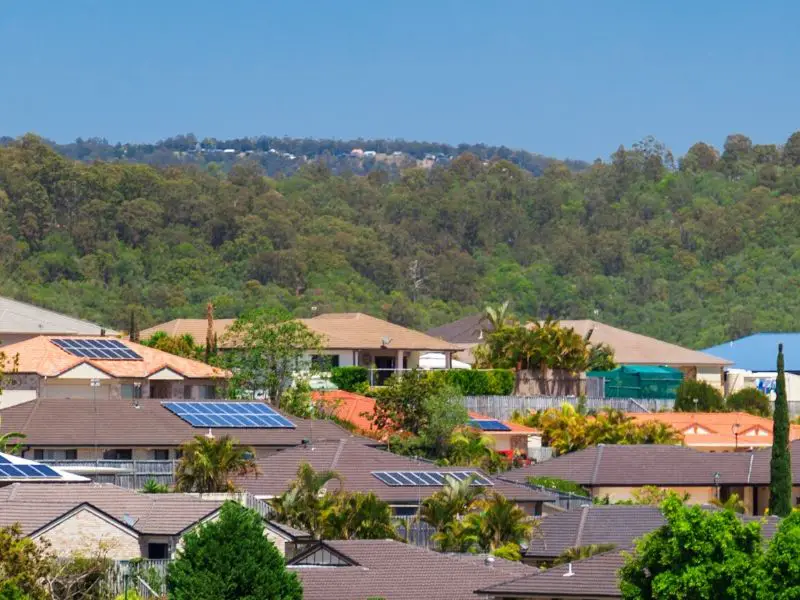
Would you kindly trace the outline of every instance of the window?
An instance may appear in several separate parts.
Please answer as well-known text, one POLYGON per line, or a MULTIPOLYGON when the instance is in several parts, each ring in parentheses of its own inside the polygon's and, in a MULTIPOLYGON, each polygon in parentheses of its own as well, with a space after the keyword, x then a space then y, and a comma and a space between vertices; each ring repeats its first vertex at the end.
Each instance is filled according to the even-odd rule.
POLYGON ((132 460, 132 449, 109 449, 104 451, 103 456, 103 460, 132 460))
POLYGON ((137 382, 138 383, 125 383, 121 384, 121 397, 123 400, 142 399, 142 384, 137 382))
POLYGON ((34 449, 34 460, 45 460, 44 451, 43 449, 34 449))
POLYGON ((216 397, 215 386, 211 385, 199 385, 198 388, 198 399, 202 400, 213 399, 216 397))
POLYGON ((189 400, 192 399, 192 387, 194 386, 188 385, 184 385, 183 392, 183 399, 189 400))
POLYGON ((153 460, 169 460, 169 449, 153 449, 153 460))
POLYGON ((44 449, 34 449, 34 460, 77 460, 77 449, 66 449, 62 450, 44 449))
POLYGON ((401 517, 411 517, 417 514, 418 510, 418 506, 393 506, 394 516, 401 517))
POLYGON ((65 459, 68 460, 77 460, 77 449, 68 449, 64 451, 65 453, 65 459))
POLYGON ((315 370, 322 371, 326 371, 340 366, 340 359, 339 355, 336 354, 332 355, 311 355, 311 362, 312 366, 315 370))
POLYGON ((148 543, 148 558, 151 559, 161 559, 161 560, 169 558, 169 545, 165 543, 148 543))

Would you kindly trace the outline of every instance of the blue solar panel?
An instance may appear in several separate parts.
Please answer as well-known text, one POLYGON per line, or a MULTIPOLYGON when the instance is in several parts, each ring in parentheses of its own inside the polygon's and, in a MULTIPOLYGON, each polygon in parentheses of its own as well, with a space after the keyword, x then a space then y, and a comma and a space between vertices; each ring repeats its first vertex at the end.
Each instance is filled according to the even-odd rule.
POLYGON ((110 360, 142 360, 141 356, 129 348, 119 340, 113 339, 96 339, 65 338, 50 340, 61 349, 75 356, 83 358, 110 360))
POLYGON ((296 428, 293 423, 264 403, 250 402, 163 402, 163 406, 194 427, 254 428, 296 428))
POLYGON ((60 476, 56 471, 46 465, 32 464, 14 464, 7 460, 3 459, 0 463, 0 480, 10 478, 19 479, 42 478, 59 478, 60 476))
POLYGON ((493 486, 492 482, 480 473, 476 471, 392 471, 388 472, 372 472, 371 474, 387 485, 394 487, 421 486, 444 486, 448 477, 451 477, 459 481, 463 481, 472 476, 472 485, 479 486, 493 486))
POLYGON ((469 419, 469 425, 471 426, 486 431, 511 431, 511 428, 497 420, 475 419, 469 419))

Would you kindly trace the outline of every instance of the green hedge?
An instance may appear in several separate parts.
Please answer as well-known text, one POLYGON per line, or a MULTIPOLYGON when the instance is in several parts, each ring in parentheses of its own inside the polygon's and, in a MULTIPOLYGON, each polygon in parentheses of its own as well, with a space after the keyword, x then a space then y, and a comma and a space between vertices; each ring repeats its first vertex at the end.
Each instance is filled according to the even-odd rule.
POLYGON ((510 395, 514 390, 515 378, 512 371, 503 369, 487 370, 458 369, 443 371, 432 371, 433 376, 440 378, 443 382, 458 389, 462 395, 473 396, 510 395))
POLYGON ((349 366, 347 367, 334 367, 331 371, 331 382, 335 384, 339 389, 351 392, 363 392, 366 387, 368 387, 369 377, 368 369, 360 366, 349 366))

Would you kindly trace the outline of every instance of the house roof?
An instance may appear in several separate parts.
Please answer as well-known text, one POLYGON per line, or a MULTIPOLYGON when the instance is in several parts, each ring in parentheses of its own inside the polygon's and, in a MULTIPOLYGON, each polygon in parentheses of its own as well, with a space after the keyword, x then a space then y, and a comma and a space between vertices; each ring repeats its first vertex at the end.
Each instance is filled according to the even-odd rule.
POLYGON ((509 428, 511 431, 483 431, 482 433, 489 435, 497 434, 504 435, 522 435, 520 434, 530 435, 541 434, 540 430, 522 425, 514 422, 495 418, 472 411, 468 413, 470 419, 483 420, 499 421, 509 428))
MULTIPOLYGON (((38 334, 100 335, 103 327, 97 324, 75 318, 30 304, 5 297, 0 297, 0 337, 4 334, 38 334)), ((109 329, 108 334, 115 333, 109 329)))
POLYGON ((399 350, 416 351, 459 351, 460 347, 432 336, 361 313, 328 313, 309 319, 298 319, 311 330, 323 337, 325 347, 329 349, 399 350))
POLYGON ((165 535, 176 535, 215 514, 222 502, 202 500, 187 494, 146 494, 108 484, 88 483, 64 484, 36 484, 16 483, 0 489, 0 527, 19 523, 25 535, 31 535, 82 504, 91 505, 142 534, 165 535))
MULTIPOLYGON (((441 486, 388 486, 371 473, 378 471, 481 471, 471 467, 440 467, 430 462, 416 460, 343 439, 339 441, 318 442, 287 449, 257 461, 260 473, 258 477, 241 477, 233 480, 238 487, 257 496, 275 497, 286 491, 295 478, 299 465, 309 463, 316 471, 331 470, 338 472, 342 477, 342 483, 333 481, 327 485, 331 491, 341 488, 354 492, 373 492, 381 499, 392 504, 415 504, 442 489, 441 486)), ((549 494, 521 485, 488 477, 494 484, 493 489, 516 501, 549 501, 554 498, 549 494)))
MULTIPOLYGON (((552 514, 540 519, 538 533, 530 542, 525 557, 545 560, 554 559, 570 548, 599 544, 613 544, 619 548, 632 546, 635 540, 665 524, 665 520, 659 507, 647 505, 586 505, 579 509, 552 514)), ((763 523, 762 528, 765 537, 770 538, 774 535, 780 520, 776 517, 750 517, 741 515, 744 521, 756 520, 763 523)))
MULTIPOLYGON (((459 351, 460 347, 432 336, 361 313, 329 313, 306 319, 297 319, 312 331, 323 338, 323 348, 334 350, 346 350, 350 349, 377 350, 381 349, 415 351, 459 351)), ((147 339, 159 330, 173 336, 190 334, 197 340, 205 340, 207 328, 207 319, 177 319, 140 331, 141 339, 147 339)), ((214 330, 220 339, 220 345, 225 348, 224 335, 235 319, 219 319, 214 321, 214 330)))
MULTIPOLYGON (((26 435, 25 444, 38 447, 106 447, 125 448, 138 446, 151 447, 174 447, 208 431, 206 427, 194 427, 164 407, 162 401, 154 399, 140 399, 137 409, 133 402, 107 399, 84 399, 41 398, 0 410, 0 431, 18 431, 26 435)), ((351 439, 356 443, 377 443, 373 440, 354 436, 330 420, 309 420, 285 415, 297 427, 293 429, 245 428, 212 428, 215 436, 229 435, 243 444, 259 447, 272 446, 281 448, 301 444, 304 439, 327 440, 351 439)))
POLYGON ((289 560, 289 568, 302 579, 304 600, 345 600, 375 598, 390 600, 476 600, 474 590, 489 586, 533 572, 534 568, 518 563, 496 558, 487 565, 486 556, 444 554, 392 540, 350 540, 346 541, 326 541, 289 560), (316 551, 320 546, 344 558, 352 566, 297 566, 307 554, 316 551))
MULTIPOLYGON (((700 448, 730 447, 749 448, 772 447, 773 420, 743 412, 724 413, 658 412, 660 413, 629 413, 628 416, 641 423, 654 421, 670 425, 683 434, 684 444, 689 447, 700 448)), ((800 425, 790 425, 790 441, 800 439, 800 425)))
MULTIPOLYGON (((23 475, 19 476, 0 473, 0 483, 5 484, 12 482, 41 482, 45 483, 62 482, 86 482, 90 481, 88 478, 54 467, 48 465, 59 477, 42 477, 27 475, 23 475)), ((41 466, 41 463, 14 455, 0 452, 0 466, 4 465, 17 466, 41 466)))
MULTIPOLYGON (((15 368, 18 373, 34 373, 41 376, 56 377, 82 364, 88 364, 114 378, 146 378, 162 369, 167 368, 187 378, 198 378, 207 379, 224 378, 229 375, 225 370, 210 366, 202 362, 174 355, 123 339, 117 340, 142 357, 142 360, 129 360, 89 359, 73 355, 54 344, 51 340, 64 338, 64 336, 39 336, 6 346, 2 349, 6 355, 8 369, 15 368), (18 364, 13 364, 13 360, 18 360, 18 364)), ((82 336, 74 339, 89 340, 109 338, 82 336)))
POLYGON ((800 333, 786 332, 784 333, 758 333, 711 347, 702 351, 724 358, 729 361, 730 365, 740 369, 758 372, 776 372, 776 365, 778 344, 783 343, 785 354, 785 370, 795 372, 800 372, 800 333))
MULTIPOLYGON (((690 366, 722 366, 730 364, 726 357, 721 358, 713 355, 712 348, 705 352, 700 352, 592 320, 559 320, 560 325, 574 330, 583 337, 592 329, 591 341, 596 344, 604 343, 613 348, 616 362, 620 364, 690 366)), ((483 315, 476 314, 442 326, 429 330, 428 334, 461 345, 476 344, 480 342, 481 330, 488 328, 482 322, 483 315)), ((776 350, 772 349, 770 356, 774 356, 776 350)))
POLYGON ((751 464, 754 453, 743 452, 711 453, 680 446, 656 445, 605 445, 601 444, 554 458, 545 462, 511 470, 502 474, 503 479, 525 483, 529 477, 546 476, 568 480, 588 487, 605 486, 641 486, 648 485, 671 486, 710 486, 715 484, 714 474, 719 473, 719 484, 747 484, 752 476, 751 464))
POLYGON ((559 598, 578 598, 582 599, 609 598, 621 598, 617 573, 624 563, 624 557, 620 551, 611 551, 566 565, 561 565, 492 586, 481 587, 477 592, 500 598, 540 598, 544 599, 559 598), (571 568, 572 576, 565 576, 571 568))

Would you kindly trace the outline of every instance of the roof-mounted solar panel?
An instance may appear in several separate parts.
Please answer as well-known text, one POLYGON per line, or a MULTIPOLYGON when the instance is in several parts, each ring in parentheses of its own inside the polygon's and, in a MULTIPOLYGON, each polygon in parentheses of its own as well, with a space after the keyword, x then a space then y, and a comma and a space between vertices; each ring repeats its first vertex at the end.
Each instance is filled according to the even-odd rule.
POLYGON ((490 419, 470 419, 468 423, 470 426, 485 431, 511 431, 511 428, 498 420, 490 419))
POLYGON ((163 406, 194 427, 203 428, 289 428, 294 429, 296 425, 264 403, 252 402, 163 402, 163 406))
POLYGON ((448 476, 459 481, 463 481, 472 476, 472 481, 471 485, 478 486, 493 486, 492 482, 480 473, 476 471, 384 471, 370 473, 385 484, 394 487, 425 486, 442 486, 446 484, 448 476))
POLYGON ((51 342, 66 352, 79 357, 100 360, 142 360, 142 357, 119 340, 113 339, 93 339, 71 338, 61 338, 57 339, 51 339, 51 342))

